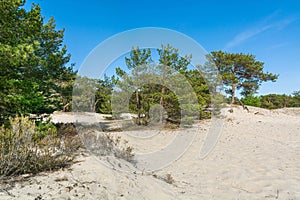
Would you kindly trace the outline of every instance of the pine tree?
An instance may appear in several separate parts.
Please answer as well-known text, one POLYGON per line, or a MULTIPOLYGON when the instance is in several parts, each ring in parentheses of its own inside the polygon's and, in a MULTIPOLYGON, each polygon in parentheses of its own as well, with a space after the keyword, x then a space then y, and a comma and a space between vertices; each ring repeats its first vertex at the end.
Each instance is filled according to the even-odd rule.
POLYGON ((233 104, 235 100, 236 90, 238 89, 242 89, 241 95, 246 95, 257 91, 261 83, 267 81, 276 81, 279 75, 277 75, 263 71, 264 67, 264 63, 256 60, 254 55, 246 54, 241 53, 237 54, 231 53, 227 53, 220 51, 216 51, 211 53, 213 61, 215 62, 217 68, 222 76, 223 82, 227 87, 227 91, 231 96, 231 103, 233 104))
POLYGON ((0 1, 0 64, 1 68, 0 73, 0 120, 3 122, 8 116, 18 114, 52 112, 53 110, 60 109, 69 101, 71 88, 69 82, 74 80, 75 74, 72 69, 72 66, 66 66, 70 59, 70 55, 68 54, 65 46, 62 46, 64 30, 56 30, 54 18, 45 23, 39 6, 34 4, 28 12, 23 7, 26 1, 18 0, 7 0, 5 1, 0 1))

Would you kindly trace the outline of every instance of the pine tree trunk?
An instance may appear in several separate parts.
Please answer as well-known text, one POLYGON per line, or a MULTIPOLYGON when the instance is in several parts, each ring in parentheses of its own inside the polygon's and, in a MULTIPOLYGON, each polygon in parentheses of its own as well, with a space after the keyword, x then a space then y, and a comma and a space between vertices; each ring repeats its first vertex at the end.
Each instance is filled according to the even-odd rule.
POLYGON ((136 87, 136 103, 137 107, 138 119, 140 119, 140 105, 139 96, 138 87, 136 87))
POLYGON ((163 119, 163 106, 164 102, 163 98, 165 91, 165 86, 162 86, 161 96, 160 101, 161 108, 160 109, 160 123, 162 123, 163 119))
POLYGON ((232 84, 232 91, 231 96, 232 94, 231 99, 231 104, 234 104, 235 100, 235 94, 236 88, 236 84, 232 84))
POLYGON ((95 103, 94 104, 93 108, 93 112, 96 112, 96 107, 97 105, 100 100, 101 99, 97 99, 95 103))
POLYGON ((68 103, 67 104, 63 106, 63 112, 67 112, 69 110, 68 107, 70 106, 70 102, 68 103))

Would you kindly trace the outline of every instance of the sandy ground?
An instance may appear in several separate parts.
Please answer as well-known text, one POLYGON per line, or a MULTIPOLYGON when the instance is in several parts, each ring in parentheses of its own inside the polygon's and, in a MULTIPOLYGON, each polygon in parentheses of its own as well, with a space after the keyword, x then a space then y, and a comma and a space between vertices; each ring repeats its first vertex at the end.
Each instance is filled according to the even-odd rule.
POLYGON ((115 133, 121 135, 133 147, 136 154, 136 166, 120 159, 110 158, 103 158, 99 159, 92 155, 86 154, 80 156, 77 163, 73 164, 69 169, 60 170, 52 173, 43 173, 24 182, 16 182, 12 188, 1 184, 0 199, 118 199, 140 200, 145 199, 153 200, 186 199, 196 200, 205 199, 300 199, 300 108, 276 110, 272 111, 250 107, 249 113, 240 107, 235 107, 233 113, 226 111, 223 129, 214 150, 203 159, 199 157, 201 147, 205 142, 211 124, 210 120, 200 122, 194 128, 176 130, 142 131, 132 131, 126 134, 121 132, 115 133), (170 162, 161 169, 153 169, 147 164, 156 163, 158 168, 167 158, 163 151, 168 146, 173 151, 180 150, 169 157, 170 162), (176 138, 180 138, 183 143, 189 144, 191 135, 195 137, 187 150, 182 152, 182 145, 176 144, 176 138), (144 158, 148 155, 155 155, 146 164, 144 158))

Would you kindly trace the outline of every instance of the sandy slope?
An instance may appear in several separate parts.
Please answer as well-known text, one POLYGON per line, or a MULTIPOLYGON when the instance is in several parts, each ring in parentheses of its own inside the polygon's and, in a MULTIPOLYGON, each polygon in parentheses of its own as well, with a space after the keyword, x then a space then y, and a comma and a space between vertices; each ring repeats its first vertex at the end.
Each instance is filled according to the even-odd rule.
MULTIPOLYGON (((93 156, 82 156, 78 158, 81 162, 75 163, 71 168, 52 173, 45 173, 32 178, 25 182, 16 184, 13 188, 3 190, 6 186, 2 184, 0 192, 0 199, 127 199, 239 199, 300 199, 300 109, 284 109, 271 111, 250 107, 250 113, 236 106, 233 113, 226 112, 224 128, 217 144, 212 152, 204 159, 199 158, 200 149, 206 138, 206 134, 210 127, 210 121, 200 122, 196 127, 180 131, 196 132, 196 136, 187 151, 178 159, 165 168, 151 172, 147 170, 141 174, 141 165, 135 170, 133 166, 122 160, 108 159, 115 169, 104 164, 93 156), (166 174, 171 174, 175 183, 169 184, 164 181, 166 174)), ((175 131, 160 131, 157 136, 141 140, 127 135, 123 135, 134 148, 137 153, 155 152, 160 150, 175 137, 175 131)), ((132 134, 151 134, 151 132, 139 131, 132 134)))

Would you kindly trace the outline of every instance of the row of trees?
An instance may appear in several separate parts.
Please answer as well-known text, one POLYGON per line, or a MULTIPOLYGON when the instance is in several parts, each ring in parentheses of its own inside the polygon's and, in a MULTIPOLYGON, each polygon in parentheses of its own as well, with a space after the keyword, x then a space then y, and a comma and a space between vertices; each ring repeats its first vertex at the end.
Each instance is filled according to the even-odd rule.
POLYGON ((120 113, 126 110, 124 105, 120 102, 134 91, 134 98, 129 98, 129 108, 137 113, 139 119, 143 114, 147 119, 151 117, 160 122, 164 121, 164 115, 167 115, 167 118, 175 121, 182 120, 189 122, 196 118, 208 116, 203 112, 203 108, 207 107, 210 103, 211 99, 207 85, 204 78, 197 69, 189 69, 192 55, 179 56, 178 49, 168 45, 156 50, 159 56, 158 63, 152 61, 150 49, 144 49, 134 48, 131 50, 130 57, 125 58, 127 67, 131 71, 127 72, 117 67, 118 79, 116 83, 116 92, 114 93, 112 105, 115 113, 120 113))
POLYGON ((141 49, 134 46, 129 56, 125 58, 124 65, 116 69, 116 76, 109 77, 105 76, 101 79, 90 79, 86 77, 78 77, 73 69, 73 64, 69 65, 70 57, 63 42, 64 30, 57 30, 54 19, 45 22, 39 6, 35 4, 28 11, 23 8, 25 0, 7 0, 0 2, 0 107, 0 124, 16 114, 43 113, 50 113, 56 110, 70 111, 72 107, 76 110, 85 110, 103 113, 112 113, 114 108, 116 113, 125 112, 122 102, 128 102, 128 111, 136 113, 138 117, 144 116, 157 115, 157 120, 162 121, 165 115, 175 120, 184 117, 197 116, 201 118, 210 116, 205 111, 217 102, 222 102, 223 97, 218 90, 222 79, 226 91, 231 97, 232 104, 237 91, 241 91, 242 95, 247 96, 256 92, 262 82, 267 81, 276 81, 278 75, 263 72, 263 62, 256 60, 253 55, 245 54, 234 54, 217 51, 207 55, 207 62, 203 65, 191 67, 192 55, 179 55, 178 49, 166 44, 152 53, 150 49, 141 49), (152 57, 153 53, 158 53, 158 60, 154 61, 152 57))
POLYGON ((272 94, 257 96, 250 95, 240 100, 246 105, 265 108, 270 109, 275 109, 287 107, 300 107, 300 91, 294 91, 292 95, 280 94, 272 94))
POLYGON ((185 119, 185 121, 191 122, 196 118, 204 118, 211 115, 205 111, 214 106, 220 107, 220 103, 224 102, 224 95, 218 91, 220 84, 225 85, 225 90, 231 97, 231 103, 234 103, 236 92, 238 89, 243 96, 247 97, 256 92, 262 82, 267 81, 276 81, 278 75, 263 72, 264 63, 257 61, 253 55, 245 54, 235 54, 225 53, 221 51, 213 52, 207 56, 207 62, 203 65, 199 65, 194 68, 190 67, 192 55, 180 56, 177 49, 169 45, 163 46, 156 50, 159 56, 157 63, 152 59, 152 53, 150 49, 141 49, 137 47, 133 47, 129 56, 125 58, 127 69, 118 67, 116 71, 117 76, 109 77, 105 77, 104 80, 93 80, 85 78, 80 78, 77 86, 73 101, 77 110, 92 111, 118 114, 126 112, 136 113, 138 118, 144 117, 149 118, 156 114, 155 119, 160 122, 164 121, 164 116, 175 121, 185 119), (84 99, 84 97, 92 97, 92 99, 84 99), (94 96, 85 92, 97 94, 94 96))
POLYGON ((168 45, 156 50, 159 56, 158 63, 155 63, 152 58, 152 53, 150 49, 141 49, 138 47, 133 47, 129 56, 125 58, 127 69, 118 67, 116 70, 116 76, 109 77, 105 76, 103 80, 90 79, 86 78, 78 78, 74 87, 73 106, 75 110, 88 111, 94 111, 104 113, 113 113, 117 117, 122 113, 126 112, 137 113, 138 123, 141 118, 145 119, 154 118, 161 123, 164 119, 164 115, 176 122, 184 117, 187 122, 197 117, 206 117, 209 115, 203 111, 211 102, 210 92, 204 78, 197 69, 189 69, 191 59, 191 55, 187 55, 183 57, 179 56, 178 49, 168 45))

